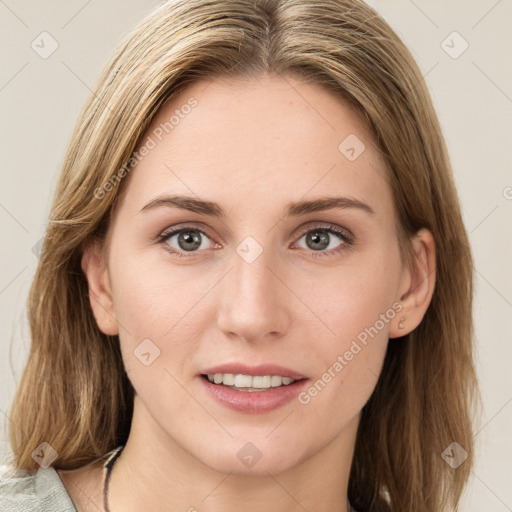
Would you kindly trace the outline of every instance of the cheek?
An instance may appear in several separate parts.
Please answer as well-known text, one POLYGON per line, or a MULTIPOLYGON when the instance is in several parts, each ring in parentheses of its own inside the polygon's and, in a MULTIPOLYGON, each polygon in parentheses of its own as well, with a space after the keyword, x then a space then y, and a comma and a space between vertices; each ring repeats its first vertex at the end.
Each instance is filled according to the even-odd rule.
POLYGON ((114 247, 111 252, 111 279, 116 319, 118 323, 123 357, 127 373, 138 372, 148 364, 153 370, 176 367, 176 362, 181 360, 180 352, 184 350, 193 350, 193 339, 185 334, 189 313, 194 303, 200 299, 199 287, 190 287, 190 280, 186 280, 181 273, 169 271, 168 267, 156 265, 134 250, 124 251, 114 247), (182 340, 188 340, 187 345, 182 340), (175 361, 172 366, 169 361, 175 361))
POLYGON ((199 300, 208 287, 208 275, 201 276, 195 271, 184 271, 167 261, 164 249, 148 247, 142 249, 124 246, 120 240, 117 246, 113 245, 111 253, 111 271, 116 317, 119 323, 125 326, 131 337, 136 338, 153 336, 157 339, 169 336, 173 330, 181 327, 181 321, 199 300))
POLYGON ((118 264, 113 274, 114 296, 116 315, 119 326, 120 346, 125 370, 138 396, 158 420, 170 425, 177 410, 190 410, 190 396, 183 390, 183 368, 196 348, 194 335, 190 330, 191 304, 194 293, 189 293, 187 297, 179 288, 183 285, 187 291, 186 283, 182 283, 174 276, 172 284, 181 286, 171 287, 170 277, 163 278, 154 267, 143 265, 131 261, 118 264))
POLYGON ((312 304, 316 304, 318 316, 321 321, 319 329, 312 332, 313 346, 303 346, 312 372, 315 376, 311 386, 299 401, 305 405, 315 402, 319 406, 328 407, 333 404, 339 405, 338 414, 345 415, 359 411, 369 398, 378 380, 387 348, 390 322, 400 313, 401 305, 394 300, 400 269, 399 258, 372 258, 356 267, 341 269, 323 288, 323 293, 320 292, 321 287, 315 287, 308 292, 312 304))
POLYGON ((389 318, 385 318, 384 325, 380 320, 382 314, 388 313, 387 317, 394 317, 394 311, 389 311, 396 299, 396 291, 399 280, 401 267, 399 257, 393 253, 386 257, 383 250, 378 254, 357 256, 352 258, 347 265, 341 265, 330 272, 316 277, 316 286, 311 286, 311 282, 303 281, 303 295, 313 306, 314 310, 326 328, 322 331, 327 338, 344 342, 354 338, 361 332, 377 324, 378 330, 387 334, 388 330, 389 318))

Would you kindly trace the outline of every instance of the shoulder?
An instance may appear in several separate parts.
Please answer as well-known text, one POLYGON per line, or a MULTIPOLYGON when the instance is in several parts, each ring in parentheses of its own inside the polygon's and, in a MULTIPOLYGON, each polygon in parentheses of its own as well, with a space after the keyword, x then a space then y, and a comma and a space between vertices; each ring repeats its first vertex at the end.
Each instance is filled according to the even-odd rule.
POLYGON ((0 511, 5 512, 75 512, 77 511, 58 473, 53 467, 41 468, 31 471, 19 469, 13 469, 5 465, 0 465, 0 511))

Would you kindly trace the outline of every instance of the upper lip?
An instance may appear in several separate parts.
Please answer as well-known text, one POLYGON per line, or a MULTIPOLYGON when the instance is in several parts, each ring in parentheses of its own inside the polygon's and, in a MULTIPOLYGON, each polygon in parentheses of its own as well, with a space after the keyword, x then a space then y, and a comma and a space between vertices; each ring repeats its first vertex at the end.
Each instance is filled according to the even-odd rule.
POLYGON ((241 374, 255 376, 267 376, 265 375, 288 377, 297 380, 305 378, 306 377, 294 370, 274 364, 263 364, 252 366, 242 363, 232 362, 204 369, 201 373, 204 374, 213 374, 217 373, 228 374, 241 374))

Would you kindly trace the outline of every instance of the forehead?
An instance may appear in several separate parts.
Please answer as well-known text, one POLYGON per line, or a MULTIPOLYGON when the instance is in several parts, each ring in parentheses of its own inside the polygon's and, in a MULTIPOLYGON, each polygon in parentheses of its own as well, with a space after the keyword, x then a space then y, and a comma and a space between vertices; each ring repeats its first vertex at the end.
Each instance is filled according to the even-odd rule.
POLYGON ((219 79, 196 82, 164 105, 153 119, 142 139, 138 149, 140 154, 144 153, 131 174, 127 195, 130 201, 147 202, 159 194, 168 193, 194 195, 221 203, 229 210, 241 202, 249 207, 272 202, 280 205, 302 197, 344 194, 372 200, 378 209, 390 209, 391 194, 386 177, 387 171, 362 117, 333 93, 318 85, 306 83, 297 78, 263 75, 253 79, 219 79), (139 150, 145 146, 152 147, 146 151, 139 150))

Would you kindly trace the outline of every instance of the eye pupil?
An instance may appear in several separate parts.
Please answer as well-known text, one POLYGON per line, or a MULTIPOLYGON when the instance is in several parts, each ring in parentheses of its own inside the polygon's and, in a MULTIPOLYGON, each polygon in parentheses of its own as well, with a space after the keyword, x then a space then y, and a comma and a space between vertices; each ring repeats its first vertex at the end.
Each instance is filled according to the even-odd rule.
POLYGON ((188 251, 192 251, 196 249, 201 246, 201 241, 200 236, 197 231, 187 230, 189 231, 184 231, 179 234, 178 239, 178 243, 183 250, 188 251))
POLYGON ((329 246, 329 237, 323 230, 317 230, 312 232, 306 238, 308 242, 312 242, 313 246, 313 250, 322 250, 329 246))

